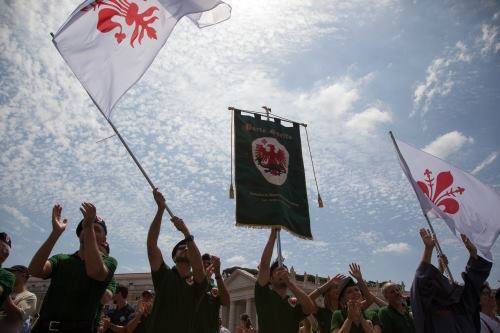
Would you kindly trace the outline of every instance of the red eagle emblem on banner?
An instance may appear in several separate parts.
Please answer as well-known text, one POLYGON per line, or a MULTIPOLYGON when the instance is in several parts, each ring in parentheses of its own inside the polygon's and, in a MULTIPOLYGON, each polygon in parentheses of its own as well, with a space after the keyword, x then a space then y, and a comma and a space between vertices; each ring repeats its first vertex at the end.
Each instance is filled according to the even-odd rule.
POLYGON ((425 178, 424 181, 416 181, 422 191, 434 204, 442 209, 445 213, 454 214, 458 212, 460 207, 459 202, 454 198, 458 195, 462 195, 464 193, 465 189, 459 186, 454 189, 452 185, 454 181, 452 173, 449 171, 439 173, 436 178, 433 178, 431 170, 426 169, 424 173, 425 178))
POLYGON ((266 147, 267 142, 264 138, 261 143, 256 145, 255 159, 259 165, 263 167, 265 171, 270 173, 273 175, 278 176, 286 172, 286 164, 285 153, 283 150, 276 147, 272 144, 268 144, 266 147))
POLYGON ((104 34, 112 31, 118 29, 114 36, 117 42, 120 43, 127 37, 123 30, 123 21, 128 26, 133 26, 133 31, 130 37, 130 44, 133 48, 136 39, 140 45, 144 37, 145 33, 149 39, 157 39, 156 30, 150 25, 159 18, 153 15, 154 12, 160 10, 155 6, 151 6, 141 13, 139 11, 139 7, 136 2, 124 0, 97 0, 82 9, 82 11, 99 10, 98 15, 97 29, 104 34), (122 23, 115 20, 121 18, 122 23))

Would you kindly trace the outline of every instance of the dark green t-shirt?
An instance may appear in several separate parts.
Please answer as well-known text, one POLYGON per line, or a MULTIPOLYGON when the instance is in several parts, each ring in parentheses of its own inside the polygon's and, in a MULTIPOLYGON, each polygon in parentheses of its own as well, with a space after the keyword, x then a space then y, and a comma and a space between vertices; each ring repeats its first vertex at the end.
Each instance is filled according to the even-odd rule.
POLYGON ((405 313, 403 314, 400 313, 391 306, 389 305, 380 309, 379 314, 380 323, 382 327, 384 333, 415 333, 415 328, 413 320, 409 314, 409 309, 407 308, 405 309, 405 313))
POLYGON ((195 323, 194 319, 195 309, 200 307, 201 298, 207 289, 207 284, 206 280, 200 284, 195 283, 189 284, 186 279, 181 277, 175 267, 170 268, 163 262, 157 271, 152 272, 152 278, 156 296, 148 324, 147 331, 151 333, 181 332, 186 333, 194 333, 195 323))
POLYGON ((0 268, 0 285, 3 290, 2 294, 0 297, 0 307, 2 306, 6 298, 11 294, 15 281, 15 275, 12 273, 3 268, 0 268))
POLYGON ((331 333, 330 329, 332 320, 333 311, 329 309, 322 307, 317 307, 317 311, 314 315, 318 323, 318 328, 320 333, 331 333))
POLYGON ((211 293, 212 286, 208 285, 208 290, 203 296, 198 310, 196 313, 196 325, 195 333, 218 333, 219 323, 219 313, 221 304, 219 297, 214 297, 211 293))
MULTIPOLYGON (((338 310, 333 312, 331 325, 331 330, 340 329, 347 317, 347 313, 342 310, 338 310)), ((364 318, 372 322, 373 326, 378 325, 380 326, 378 315, 378 310, 365 310, 362 314, 364 318)), ((350 333, 365 333, 361 325, 358 326, 352 323, 350 333)))
POLYGON ((271 289, 271 285, 269 284, 263 287, 257 282, 255 286, 255 301, 259 327, 259 333, 297 333, 299 329, 299 324, 306 316, 303 312, 302 307, 299 303, 293 304, 289 295, 284 298, 271 289))
POLYGON ((85 262, 75 253, 73 254, 57 254, 48 259, 52 266, 52 271, 50 276, 51 282, 44 299, 40 312, 40 319, 45 320, 72 321, 83 321, 94 322, 99 308, 101 298, 109 282, 113 276, 117 263, 114 258, 101 254, 102 259, 109 272, 108 277, 105 281, 97 281, 87 276, 85 268, 85 262))

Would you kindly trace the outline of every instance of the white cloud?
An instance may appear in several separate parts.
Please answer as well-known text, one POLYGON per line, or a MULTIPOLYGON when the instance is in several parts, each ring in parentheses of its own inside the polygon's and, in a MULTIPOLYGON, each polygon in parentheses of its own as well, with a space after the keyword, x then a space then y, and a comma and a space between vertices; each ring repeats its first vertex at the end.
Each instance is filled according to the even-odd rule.
POLYGON ((448 133, 447 133, 440 136, 423 148, 423 150, 433 155, 444 159, 445 158, 458 151, 465 146, 474 142, 474 140, 472 137, 468 137, 457 131, 453 131, 448 133))
POLYGON ((498 156, 498 152, 494 152, 489 155, 480 163, 470 172, 474 175, 475 175, 481 171, 495 161, 498 156))
POLYGON ((0 204, 0 209, 3 210, 12 216, 25 227, 31 227, 31 220, 20 211, 17 208, 9 206, 5 204, 0 204))
POLYGON ((246 261, 247 261, 245 257, 240 255, 236 255, 231 257, 226 260, 227 263, 233 265, 240 265, 246 263, 246 261))
POLYGON ((435 58, 427 68, 425 81, 417 84, 414 93, 412 116, 420 109, 424 115, 428 111, 433 100, 439 96, 443 97, 449 94, 456 83, 455 74, 453 70, 453 66, 462 62, 469 62, 473 59, 474 54, 468 51, 467 47, 464 42, 458 41, 453 48, 447 51, 445 55, 435 58))
POLYGON ((375 130, 378 125, 392 122, 392 118, 391 114, 387 111, 382 111, 375 107, 370 107, 362 112, 354 115, 346 122, 346 127, 354 131, 359 134, 371 134, 375 130))
POLYGON ((500 50, 500 42, 498 42, 498 30, 497 26, 489 24, 482 24, 481 28, 482 36, 478 40, 482 47, 480 52, 483 56, 491 52, 496 53, 500 50))
POLYGON ((374 253, 393 253, 400 254, 408 252, 410 248, 409 244, 404 242, 400 242, 398 243, 391 243, 384 246, 375 250, 374 253))

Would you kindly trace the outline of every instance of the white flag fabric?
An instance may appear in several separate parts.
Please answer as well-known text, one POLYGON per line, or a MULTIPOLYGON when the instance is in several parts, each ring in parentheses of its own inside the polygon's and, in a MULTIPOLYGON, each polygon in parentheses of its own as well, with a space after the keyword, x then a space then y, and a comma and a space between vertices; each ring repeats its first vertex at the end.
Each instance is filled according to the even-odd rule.
POLYGON ((399 140, 395 140, 397 144, 399 161, 418 198, 422 208, 429 218, 436 217, 444 220, 453 233, 460 239, 460 233, 466 234, 484 258, 492 261, 491 248, 495 242, 500 232, 500 195, 492 188, 484 184, 468 173, 447 163, 439 158, 411 146, 399 140))
POLYGON ((53 37, 53 43, 100 110, 108 117, 120 97, 143 75, 167 40, 172 30, 180 19, 186 16, 200 28, 222 22, 230 17, 231 7, 220 0, 96 0, 83 2, 70 16, 53 37))

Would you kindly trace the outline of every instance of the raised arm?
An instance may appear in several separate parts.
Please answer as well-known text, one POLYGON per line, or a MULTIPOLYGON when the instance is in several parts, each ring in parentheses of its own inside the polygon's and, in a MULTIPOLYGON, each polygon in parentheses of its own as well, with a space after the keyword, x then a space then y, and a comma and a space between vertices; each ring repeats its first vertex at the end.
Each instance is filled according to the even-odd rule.
POLYGON ((260 286, 264 286, 268 284, 270 279, 270 265, 278 230, 278 228, 273 228, 270 233, 270 235, 262 254, 258 272, 257 282, 258 282, 260 286))
POLYGON ((174 225, 178 231, 182 232, 184 236, 188 241, 187 246, 187 255, 193 271, 193 276, 196 283, 202 283, 206 278, 206 276, 202 261, 201 254, 189 230, 182 219, 174 216, 171 220, 174 225))
POLYGON ((432 253, 435 245, 435 242, 429 230, 423 228, 421 229, 420 230, 420 235, 424 244, 424 250, 421 261, 423 263, 431 264, 432 253))
POLYGON ((67 220, 61 218, 62 206, 57 204, 53 207, 52 214, 52 231, 48 238, 42 245, 33 257, 29 265, 29 271, 32 276, 45 279, 49 277, 52 271, 52 266, 48 259, 51 252, 57 241, 66 228, 67 224, 67 220))
POLYGON ((163 262, 163 259, 161 251, 158 246, 158 241, 164 210, 165 212, 165 200, 163 194, 156 189, 154 189, 153 192, 154 199, 158 207, 157 212, 151 224, 148 232, 147 241, 147 248, 148 258, 150 263, 151 271, 154 272, 158 270, 163 262))
POLYGON ((346 276, 341 274, 338 274, 332 278, 318 288, 316 289, 308 295, 310 299, 314 302, 317 298, 327 292, 330 288, 334 286, 338 286, 343 279, 347 277, 346 276))
POLYGON ((212 263, 214 270, 215 279, 217 284, 218 292, 218 297, 219 295, 221 305, 225 306, 229 306, 230 302, 230 296, 228 290, 227 290, 221 275, 221 269, 220 258, 219 258, 215 256, 211 256, 212 263))
POLYGON ((94 223, 96 219, 96 209, 94 205, 90 203, 84 202, 80 208, 80 210, 84 217, 82 228, 84 232, 84 244, 83 253, 85 260, 85 267, 87 276, 98 281, 104 281, 108 278, 109 272, 102 259, 97 242, 94 227, 94 223))
POLYGON ((362 293, 366 301, 362 303, 362 308, 365 309, 369 307, 373 302, 379 306, 384 306, 388 304, 381 299, 377 297, 370 292, 366 283, 363 278, 361 270, 360 265, 356 263, 351 263, 349 266, 350 269, 349 274, 355 278, 362 293))

